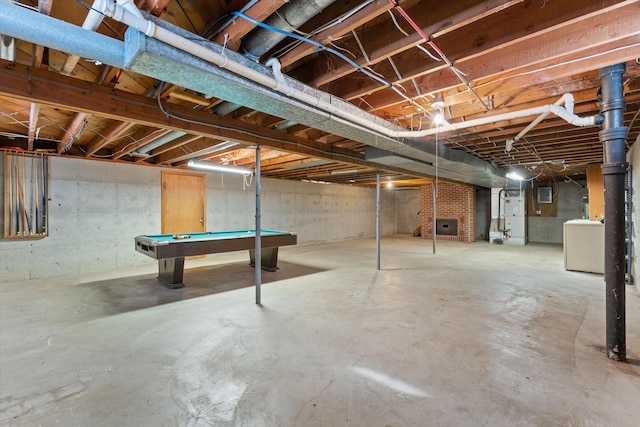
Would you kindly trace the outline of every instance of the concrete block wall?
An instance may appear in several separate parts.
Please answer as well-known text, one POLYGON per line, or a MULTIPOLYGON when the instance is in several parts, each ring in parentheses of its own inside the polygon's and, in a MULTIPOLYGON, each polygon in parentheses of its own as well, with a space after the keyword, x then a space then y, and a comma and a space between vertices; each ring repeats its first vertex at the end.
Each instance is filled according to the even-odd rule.
MULTIPOLYGON (((527 216, 528 236, 528 241, 532 243, 550 243, 563 244, 563 224, 568 220, 584 218, 585 212, 582 197, 587 194, 587 190, 585 181, 568 182, 560 181, 555 186, 556 196, 558 204, 558 212, 556 217, 546 217, 531 215, 527 216)), ((532 195, 529 187, 527 190, 527 203, 530 203, 532 195)))
POLYGON ((415 229, 421 225, 421 217, 419 213, 421 209, 420 200, 420 190, 417 188, 413 188, 409 189, 401 189, 395 191, 395 198, 397 217, 397 233, 404 234, 412 234, 415 229))
MULTIPOLYGON (((102 271, 157 261, 134 251, 134 236, 161 232, 161 174, 162 168, 52 156, 49 160, 48 236, 40 239, 0 240, 0 282, 102 271)), ((376 191, 372 189, 277 180, 262 179, 262 228, 282 229, 297 232, 299 244, 305 244, 375 236, 376 191)), ((255 181, 248 186, 240 176, 207 172, 207 230, 217 231, 255 228, 255 181)), ((382 190, 381 194, 382 222, 382 234, 396 233, 396 208, 394 192, 382 190)))
MULTIPOLYGON (((456 241, 471 242, 475 241, 475 187, 467 184, 448 182, 442 182, 437 185, 436 208, 436 219, 457 219, 458 223, 458 234, 454 236, 437 235, 436 240, 451 240, 456 241)), ((421 186, 421 192, 420 196, 421 204, 421 216, 422 238, 427 239, 432 239, 433 235, 433 206, 432 185, 421 186)))

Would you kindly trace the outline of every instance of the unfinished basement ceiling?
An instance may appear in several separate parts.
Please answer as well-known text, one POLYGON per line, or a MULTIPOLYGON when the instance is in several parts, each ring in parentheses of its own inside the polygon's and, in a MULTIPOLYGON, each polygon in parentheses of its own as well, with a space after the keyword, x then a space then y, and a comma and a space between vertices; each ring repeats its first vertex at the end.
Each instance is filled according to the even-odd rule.
MULTIPOLYGON (((207 2, 195 0, 165 0, 155 3, 139 1, 138 6, 164 22, 217 44, 216 49, 269 77, 272 69, 264 66, 269 58, 277 58, 290 85, 349 111, 358 119, 369 120, 389 129, 423 131, 435 128, 433 100, 442 98, 444 119, 452 125, 500 115, 502 119, 450 130, 446 126, 423 137, 400 138, 364 130, 359 124, 323 118, 324 113, 283 93, 261 89, 254 92, 237 89, 223 68, 208 87, 203 82, 216 74, 185 79, 164 69, 151 42, 143 67, 136 63, 115 67, 98 60, 105 49, 104 45, 82 46, 97 55, 77 58, 58 50, 41 26, 31 32, 39 44, 4 36, 0 70, 0 146, 49 152, 58 155, 185 168, 190 158, 255 168, 255 144, 262 146, 261 171, 265 177, 374 186, 378 169, 383 179, 410 186, 428 183, 433 175, 489 187, 513 166, 537 180, 584 179, 587 164, 602 163, 602 147, 598 137, 600 126, 577 127, 551 114, 506 149, 506 143, 520 133, 538 116, 512 117, 506 114, 557 102, 565 93, 573 94, 575 114, 583 118, 598 115, 599 68, 617 63, 626 62, 625 89, 627 104, 624 118, 630 146, 640 136, 640 25, 640 1, 543 0, 443 1, 377 1, 238 0, 207 2), (258 23, 280 28, 279 33, 258 23)), ((22 1, 23 5, 62 21, 81 27, 89 12, 85 4, 74 0, 22 1)), ((105 17, 96 31, 116 41, 125 40, 126 25, 105 17)))

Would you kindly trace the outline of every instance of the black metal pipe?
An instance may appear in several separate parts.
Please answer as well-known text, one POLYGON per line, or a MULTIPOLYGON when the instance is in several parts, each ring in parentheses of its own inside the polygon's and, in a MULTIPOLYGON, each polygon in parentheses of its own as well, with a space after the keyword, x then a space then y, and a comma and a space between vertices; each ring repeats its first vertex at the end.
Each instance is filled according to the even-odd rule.
POLYGON ((626 103, 624 98, 623 79, 626 64, 622 63, 600 69, 600 77, 602 81, 600 113, 604 116, 603 128, 599 134, 600 140, 603 144, 604 158, 602 169, 605 193, 605 270, 604 275, 606 286, 606 347, 608 357, 618 361, 626 361, 625 299, 625 175, 628 167, 625 154, 625 143, 627 136, 627 129, 624 125, 624 111, 626 103))

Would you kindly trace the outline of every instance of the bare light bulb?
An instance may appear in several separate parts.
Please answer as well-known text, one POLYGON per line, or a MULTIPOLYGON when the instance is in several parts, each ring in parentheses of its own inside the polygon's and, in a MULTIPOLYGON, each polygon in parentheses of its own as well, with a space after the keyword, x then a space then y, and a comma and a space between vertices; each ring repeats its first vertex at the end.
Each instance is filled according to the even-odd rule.
POLYGON ((444 116, 442 112, 440 111, 438 111, 435 116, 434 118, 434 122, 436 125, 440 125, 443 124, 444 120, 444 116))

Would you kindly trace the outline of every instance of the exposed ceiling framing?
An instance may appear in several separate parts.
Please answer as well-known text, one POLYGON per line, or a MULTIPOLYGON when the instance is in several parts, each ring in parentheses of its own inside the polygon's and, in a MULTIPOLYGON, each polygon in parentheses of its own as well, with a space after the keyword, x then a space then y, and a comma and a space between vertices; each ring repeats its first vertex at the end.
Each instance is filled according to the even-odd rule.
MULTIPOLYGON (((417 1, 361 0, 325 1, 324 10, 314 9, 296 29, 285 28, 298 36, 271 37, 255 22, 288 26, 286 14, 302 15, 306 0, 287 2, 280 0, 202 2, 198 0, 165 0, 158 2, 136 2, 140 8, 167 23, 217 44, 222 52, 242 51, 248 46, 260 46, 262 65, 271 57, 279 59, 283 73, 304 88, 337 97, 361 114, 402 130, 419 130, 434 127, 433 99, 443 98, 445 120, 454 124, 555 103, 565 93, 573 94, 575 114, 582 117, 598 115, 599 68, 617 63, 626 62, 625 87, 626 100, 625 125, 629 127, 628 147, 640 137, 640 0, 499 0, 417 1), (300 36, 313 41, 315 45, 299 40, 300 36)), ((190 158, 255 167, 255 145, 263 146, 261 164, 262 176, 284 179, 317 181, 368 186, 375 185, 376 173, 402 187, 429 183, 435 174, 434 155, 444 162, 439 165, 452 173, 438 175, 486 186, 493 182, 482 175, 500 176, 513 167, 538 180, 584 179, 587 164, 602 163, 602 148, 598 136, 599 126, 576 127, 551 114, 507 149, 506 143, 533 121, 536 116, 501 120, 413 139, 397 139, 397 144, 379 147, 376 139, 325 125, 305 123, 298 110, 272 110, 229 96, 213 96, 220 91, 154 78, 154 74, 110 66, 88 55, 77 57, 53 48, 53 42, 32 43, 5 33, 0 63, 0 146, 83 158, 185 168, 190 158)), ((84 4, 75 0, 22 1, 30 10, 80 27, 89 13, 84 4)), ((127 25, 105 17, 96 31, 115 40, 125 40, 127 25)), ((45 33, 45 29, 33 29, 34 37, 45 33)), ((102 46, 84 46, 98 52, 102 46)))

